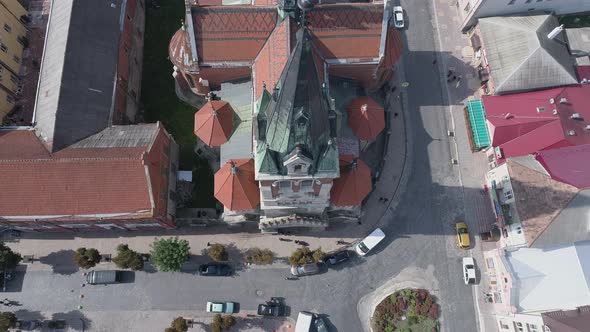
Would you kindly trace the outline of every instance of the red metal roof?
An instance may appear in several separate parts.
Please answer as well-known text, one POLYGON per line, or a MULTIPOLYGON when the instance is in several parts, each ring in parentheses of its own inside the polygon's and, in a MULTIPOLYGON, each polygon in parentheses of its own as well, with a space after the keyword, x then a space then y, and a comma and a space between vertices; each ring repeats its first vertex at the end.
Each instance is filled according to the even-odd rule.
POLYGON ((220 146, 229 140, 233 130, 233 123, 234 111, 228 102, 213 100, 207 102, 195 115, 194 133, 206 144, 213 147, 220 146))
POLYGON ((503 155, 502 162, 504 158, 529 154, 539 151, 573 145, 590 144, 590 130, 583 129, 590 123, 590 108, 586 106, 590 97, 590 86, 583 85, 515 94, 494 96, 486 96, 482 98, 484 104, 488 126, 492 140, 492 146, 501 148, 503 155), (574 118, 573 113, 579 114, 579 118, 574 118))
POLYGON ((260 202, 260 196, 258 184, 254 177, 254 159, 232 159, 222 166, 220 170, 216 172, 214 180, 214 195, 224 206, 230 210, 235 211, 251 210, 256 208, 260 202))
POLYGON ((580 189, 590 188, 590 144, 566 147, 556 149, 540 151, 535 157, 544 167, 553 179, 572 185, 580 189))
POLYGON ((278 13, 275 7, 235 6, 206 6, 206 7, 193 7, 193 20, 199 60, 205 63, 224 61, 252 62, 275 27, 278 13))
POLYGON ((375 138, 385 127, 384 108, 370 97, 366 96, 362 96, 353 99, 347 108, 348 118, 348 125, 359 139, 367 141, 375 138))
POLYGON ((340 177, 334 180, 330 199, 335 206, 353 206, 360 205, 365 198, 372 190, 371 172, 368 166, 361 160, 351 155, 340 155, 340 177))
POLYGON ((190 43, 189 39, 189 35, 182 27, 174 34, 169 44, 168 51, 170 61, 177 67, 181 70, 189 72, 192 71, 197 71, 199 68, 198 63, 198 59, 195 61, 193 61, 193 54, 190 43))

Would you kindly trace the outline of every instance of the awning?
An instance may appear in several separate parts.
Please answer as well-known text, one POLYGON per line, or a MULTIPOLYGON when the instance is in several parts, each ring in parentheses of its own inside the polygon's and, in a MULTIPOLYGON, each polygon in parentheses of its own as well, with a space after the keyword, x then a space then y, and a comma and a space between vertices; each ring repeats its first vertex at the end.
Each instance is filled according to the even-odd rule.
POLYGON ((468 113, 474 140, 475 145, 477 149, 488 147, 491 143, 491 142, 487 128, 486 123, 485 111, 481 99, 477 99, 468 101, 468 113))

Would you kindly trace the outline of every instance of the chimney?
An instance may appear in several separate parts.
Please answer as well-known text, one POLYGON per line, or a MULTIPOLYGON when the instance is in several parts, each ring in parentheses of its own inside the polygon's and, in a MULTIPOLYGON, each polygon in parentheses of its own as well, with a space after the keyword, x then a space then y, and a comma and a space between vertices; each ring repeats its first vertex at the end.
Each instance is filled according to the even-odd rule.
POLYGON ((547 38, 551 40, 555 39, 559 34, 560 33, 564 30, 563 25, 560 25, 552 30, 547 36, 547 38))
POLYGON ((567 99, 565 98, 560 98, 559 103, 563 104, 566 103, 567 103, 567 99))

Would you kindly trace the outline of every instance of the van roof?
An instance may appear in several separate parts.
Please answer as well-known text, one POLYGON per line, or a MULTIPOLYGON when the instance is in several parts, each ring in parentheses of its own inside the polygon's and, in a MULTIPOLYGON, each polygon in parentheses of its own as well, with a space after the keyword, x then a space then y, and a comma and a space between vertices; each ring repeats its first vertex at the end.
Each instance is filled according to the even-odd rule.
POLYGON ((384 233, 380 228, 377 228, 374 230, 364 239, 362 241, 367 247, 372 248, 384 238, 385 238, 385 234, 384 233))

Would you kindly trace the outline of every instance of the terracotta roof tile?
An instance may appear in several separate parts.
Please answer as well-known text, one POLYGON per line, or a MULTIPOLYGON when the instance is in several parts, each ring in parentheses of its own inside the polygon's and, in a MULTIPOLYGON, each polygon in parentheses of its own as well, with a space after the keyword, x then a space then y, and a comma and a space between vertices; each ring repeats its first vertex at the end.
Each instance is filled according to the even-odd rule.
POLYGON ((360 205, 365 198, 372 190, 371 176, 371 172, 368 166, 361 160, 351 155, 340 155, 340 177, 334 180, 330 199, 333 204, 337 206, 353 206, 360 205))
POLYGON ((232 159, 222 166, 220 170, 216 172, 214 182, 215 189, 214 192, 215 197, 228 209, 234 211, 239 211, 255 209, 260 204, 260 196, 258 184, 254 177, 254 163, 253 159, 232 159))
POLYGON ((385 127, 385 120, 383 107, 370 97, 366 96, 361 96, 352 100, 347 108, 349 126, 359 139, 367 141, 373 139, 382 132, 385 127))
POLYGON ((193 52, 192 52, 188 33, 181 28, 174 34, 169 44, 168 51, 169 58, 171 62, 181 70, 190 72, 191 71, 197 71, 199 68, 198 63, 198 59, 195 61, 193 61, 193 52))
POLYGON ((0 160, 30 159, 47 158, 50 156, 49 152, 37 137, 33 130, 0 130, 0 160))
POLYGON ((206 63, 220 61, 253 61, 256 56, 275 27, 277 20, 277 10, 273 8, 266 8, 247 6, 209 6, 207 7, 198 7, 193 10, 193 17, 199 60, 206 63))
POLYGON ((310 29, 314 38, 313 43, 321 52, 325 58, 354 58, 367 59, 379 57, 379 49, 383 16, 383 6, 379 4, 370 4, 349 3, 349 4, 317 5, 309 14, 310 29))
POLYGON ((206 144, 213 147, 220 146, 228 141, 231 136, 233 129, 233 123, 234 111, 230 104, 224 101, 213 100, 206 103, 195 115, 194 133, 206 144))
POLYGON ((277 83, 291 53, 290 34, 290 18, 283 21, 277 26, 256 58, 252 68, 253 78, 254 99, 257 100, 262 93, 263 81, 266 85, 267 90, 271 91, 277 83))

